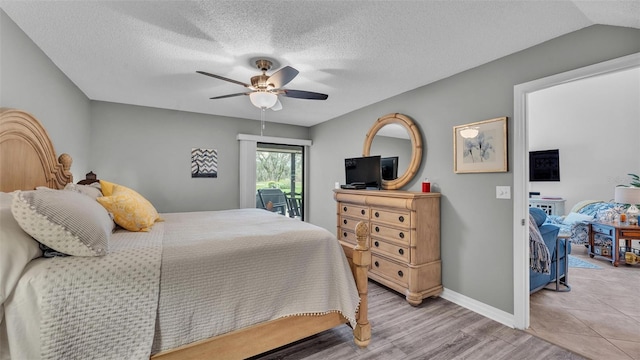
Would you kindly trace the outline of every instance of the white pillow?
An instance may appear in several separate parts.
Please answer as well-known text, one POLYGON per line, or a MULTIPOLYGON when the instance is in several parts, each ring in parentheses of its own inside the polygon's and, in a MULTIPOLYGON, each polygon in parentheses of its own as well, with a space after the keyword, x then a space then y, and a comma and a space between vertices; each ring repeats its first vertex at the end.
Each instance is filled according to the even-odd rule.
POLYGON ((572 212, 571 212, 564 218, 563 223, 567 225, 572 225, 579 222, 591 221, 595 219, 593 217, 589 215, 572 212))
POLYGON ((96 199, 103 196, 103 195, 99 187, 97 187, 89 185, 82 185, 70 183, 65 186, 64 190, 73 191, 86 195, 95 200, 96 199))
POLYGON ((73 256, 102 256, 108 254, 109 239, 115 226, 108 213, 98 202, 83 194, 74 191, 54 190, 37 190, 33 191, 15 191, 11 210, 20 227, 41 243, 56 251, 73 256))
POLYGON ((30 235, 23 231, 19 225, 15 220, 11 212, 11 206, 13 195, 9 193, 0 192, 0 322, 2 322, 4 312, 2 309, 4 302, 11 293, 22 275, 24 269, 30 261, 43 255, 38 243, 30 235))

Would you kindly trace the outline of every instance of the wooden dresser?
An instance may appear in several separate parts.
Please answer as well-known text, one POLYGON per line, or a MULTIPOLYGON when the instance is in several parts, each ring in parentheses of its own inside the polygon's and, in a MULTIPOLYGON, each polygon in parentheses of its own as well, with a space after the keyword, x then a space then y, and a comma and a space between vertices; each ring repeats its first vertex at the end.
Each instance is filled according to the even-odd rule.
POLYGON ((439 295, 442 291, 441 276, 440 241, 440 194, 387 190, 350 190, 336 189, 333 196, 337 202, 337 228, 338 238, 344 247, 352 248, 355 243, 355 225, 362 220, 368 221, 370 236, 367 243, 371 251, 371 263, 369 278, 406 295, 407 302, 417 307, 426 297, 439 295))

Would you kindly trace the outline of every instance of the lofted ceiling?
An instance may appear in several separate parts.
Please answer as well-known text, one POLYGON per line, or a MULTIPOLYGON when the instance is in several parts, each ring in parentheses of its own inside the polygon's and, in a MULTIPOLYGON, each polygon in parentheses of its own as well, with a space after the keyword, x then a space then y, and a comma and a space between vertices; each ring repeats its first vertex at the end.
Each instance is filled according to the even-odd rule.
POLYGON ((565 34, 595 24, 640 28, 640 0, 488 1, 484 0, 422 1, 281 1, 0 1, 0 6, 8 15, 89 99, 249 119, 260 119, 260 109, 252 106, 247 95, 210 101, 210 97, 246 91, 243 86, 195 73, 200 70, 247 83, 252 76, 260 74, 254 63, 256 58, 268 58, 276 63, 267 75, 284 66, 292 66, 300 72, 285 88, 329 94, 327 101, 294 99, 280 96, 283 110, 266 112, 266 121, 311 126, 565 34))

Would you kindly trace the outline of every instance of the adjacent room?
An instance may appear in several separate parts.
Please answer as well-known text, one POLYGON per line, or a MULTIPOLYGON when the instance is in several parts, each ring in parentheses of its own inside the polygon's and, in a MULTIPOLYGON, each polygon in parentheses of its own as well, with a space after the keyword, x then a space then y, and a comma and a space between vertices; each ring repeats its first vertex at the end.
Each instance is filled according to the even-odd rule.
POLYGON ((640 167, 640 1, 494 1, 214 1, 0 1, 0 215, 0 359, 83 357, 107 358, 400 359, 445 358, 540 358, 637 359, 640 352, 640 314, 635 303, 640 275, 640 234, 635 209, 640 167), (607 324, 605 315, 589 316, 591 305, 625 320, 607 324), (605 301, 605 293, 620 295, 605 301))
MULTIPOLYGON (((624 152, 611 152, 608 142, 599 140, 605 138, 617 138, 620 144, 635 141, 640 125, 640 107, 637 100, 640 96, 640 66, 622 71, 613 69, 533 92, 528 99, 529 149, 534 152, 533 157, 555 152, 552 176, 530 175, 528 189, 531 193, 530 206, 544 209, 549 215, 546 223, 560 227, 559 237, 569 240, 571 246, 567 271, 567 286, 561 284, 557 289, 555 282, 543 285, 538 281, 531 282, 531 332, 544 338, 549 338, 587 357, 602 358, 609 356, 624 358, 624 353, 633 353, 635 335, 627 331, 636 326, 631 316, 635 311, 633 289, 627 298, 628 284, 639 280, 639 274, 629 265, 617 264, 612 244, 605 244, 607 239, 598 234, 591 252, 589 246, 589 227, 587 223, 591 221, 604 221, 607 216, 618 216, 613 220, 621 224, 617 207, 623 207, 615 190, 634 181, 625 169, 638 160, 624 152), (614 173, 626 174, 618 177, 610 176, 614 173), (597 314, 593 312, 594 305, 600 309, 597 314), (586 167, 583 159, 591 159, 586 167), (603 118, 608 118, 607 122, 599 122, 603 118), (548 289, 539 292, 540 287, 548 289)), ((628 250, 622 242, 618 256, 623 260, 628 253, 631 263, 635 263, 635 256, 640 248, 639 240, 632 240, 628 250)))

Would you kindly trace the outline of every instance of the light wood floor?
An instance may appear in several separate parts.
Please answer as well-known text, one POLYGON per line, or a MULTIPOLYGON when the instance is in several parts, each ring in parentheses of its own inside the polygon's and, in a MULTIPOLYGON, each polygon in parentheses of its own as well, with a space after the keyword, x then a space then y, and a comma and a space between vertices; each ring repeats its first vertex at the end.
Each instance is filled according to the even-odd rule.
POLYGON ((602 269, 569 268, 568 281, 572 291, 564 293, 542 290, 530 296, 530 328, 527 332, 550 341, 591 359, 621 360, 640 359, 640 265, 613 267, 609 261, 592 259, 588 256, 584 246, 573 245, 571 254, 598 266, 602 269))
POLYGON ((278 350, 254 358, 254 360, 275 359, 314 359, 323 360, 378 359, 382 360, 407 359, 509 359, 584 359, 582 357, 530 334, 526 332, 512 329, 441 298, 427 299, 418 307, 411 307, 400 294, 369 281, 369 311, 372 328, 372 342, 366 349, 360 349, 353 343, 351 329, 345 325, 325 332, 278 350))

